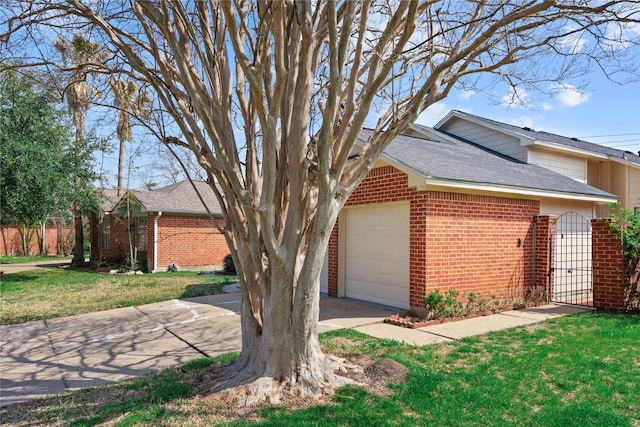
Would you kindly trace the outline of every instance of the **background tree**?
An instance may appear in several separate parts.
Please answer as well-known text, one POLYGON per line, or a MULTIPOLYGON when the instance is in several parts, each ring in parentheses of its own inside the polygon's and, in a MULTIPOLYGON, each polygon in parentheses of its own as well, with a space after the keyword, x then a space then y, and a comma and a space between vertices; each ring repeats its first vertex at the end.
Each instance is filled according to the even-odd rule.
MULTIPOLYGON (((66 159, 64 153, 71 140, 71 136, 68 131, 68 119, 63 112, 57 109, 54 97, 55 93, 40 85, 35 77, 29 73, 21 74, 16 71, 4 71, 0 76, 0 185, 2 192, 0 199, 0 225, 5 226, 23 227, 23 254, 29 254, 31 237, 39 225, 53 218, 61 219, 67 216, 68 210, 64 203, 64 195, 69 186, 66 159)), ((39 248, 41 253, 47 253, 42 241, 39 248)))
MULTIPOLYGON (((99 44, 92 42, 82 35, 74 35, 70 41, 61 36, 54 42, 54 46, 60 55, 64 66, 70 70, 68 80, 63 92, 72 115, 75 128, 75 154, 77 158, 74 162, 77 172, 82 170, 80 166, 84 161, 85 153, 83 149, 85 144, 84 135, 87 113, 91 103, 91 91, 87 81, 93 67, 100 64, 106 57, 106 53, 99 44)), ((81 266, 85 264, 84 251, 84 238, 83 215, 81 203, 74 202, 74 222, 75 242, 71 264, 75 266, 81 266)), ((84 188, 82 177, 78 175, 75 187, 84 188)), ((83 198, 83 193, 76 193, 79 198, 83 198)))
POLYGON ((12 36, 54 18, 56 27, 61 29, 60 16, 68 17, 69 24, 90 26, 112 52, 109 70, 127 73, 150 86, 179 129, 164 141, 189 148, 208 175, 213 190, 217 193, 226 223, 224 230, 241 283, 243 351, 223 377, 212 377, 202 390, 229 390, 242 404, 257 400, 277 401, 287 391, 308 395, 328 393, 345 380, 335 372, 344 363, 323 354, 317 338, 320 270, 332 227, 346 201, 393 138, 405 130, 430 105, 445 98, 456 84, 473 86, 476 76, 492 75, 514 87, 534 88, 580 75, 594 65, 609 73, 628 70, 638 39, 632 30, 640 20, 637 3, 632 1, 417 1, 308 2, 304 1, 244 2, 211 1, 103 2, 89 6, 80 0, 31 2, 27 8, 22 2, 7 10, 5 24, 12 36), (364 123, 374 118, 376 124, 366 140, 358 139, 364 123))
POLYGON ((114 97, 114 105, 118 112, 118 120, 116 133, 119 141, 119 150, 117 180, 117 195, 120 196, 123 188, 123 175, 125 142, 131 141, 133 137, 132 130, 132 116, 142 120, 148 120, 150 115, 151 99, 147 91, 139 91, 135 82, 113 77, 110 82, 114 97))

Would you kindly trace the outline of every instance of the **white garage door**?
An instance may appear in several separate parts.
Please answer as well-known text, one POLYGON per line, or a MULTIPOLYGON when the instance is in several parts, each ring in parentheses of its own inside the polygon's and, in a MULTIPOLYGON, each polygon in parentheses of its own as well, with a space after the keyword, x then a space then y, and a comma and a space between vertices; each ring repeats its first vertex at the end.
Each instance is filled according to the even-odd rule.
POLYGON ((396 307, 409 308, 409 203, 398 203, 345 209, 346 220, 345 235, 345 280, 346 296, 349 297, 396 307))
POLYGON ((320 275, 320 292, 324 293, 328 293, 328 250, 325 254, 322 269, 320 275))

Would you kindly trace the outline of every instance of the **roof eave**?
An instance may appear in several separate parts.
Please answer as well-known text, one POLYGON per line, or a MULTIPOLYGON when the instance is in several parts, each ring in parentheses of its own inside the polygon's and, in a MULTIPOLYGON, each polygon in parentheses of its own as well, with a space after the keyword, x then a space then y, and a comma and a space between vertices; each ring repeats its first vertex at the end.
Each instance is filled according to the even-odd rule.
POLYGON ((552 149, 560 151, 572 153, 600 159, 606 159, 611 156, 604 154, 578 148, 558 143, 548 141, 540 140, 535 140, 534 145, 552 149))
POLYGON ((639 169, 640 169, 640 164, 624 159, 611 156, 607 156, 608 159, 614 162, 639 169))
MULTIPOLYGON (((163 216, 168 215, 172 215, 195 216, 210 216, 206 211, 185 211, 157 208, 152 209, 148 209, 146 212, 149 214, 157 214, 162 211, 163 216)), ((216 212, 212 212, 213 217, 221 217, 223 213, 216 212)))
POLYGON ((584 201, 588 201, 602 204, 616 202, 618 198, 613 195, 609 196, 580 193, 572 193, 530 188, 512 186, 490 183, 481 183, 448 179, 433 177, 427 177, 426 182, 427 187, 432 186, 455 188, 470 190, 521 195, 539 197, 544 197, 584 201))

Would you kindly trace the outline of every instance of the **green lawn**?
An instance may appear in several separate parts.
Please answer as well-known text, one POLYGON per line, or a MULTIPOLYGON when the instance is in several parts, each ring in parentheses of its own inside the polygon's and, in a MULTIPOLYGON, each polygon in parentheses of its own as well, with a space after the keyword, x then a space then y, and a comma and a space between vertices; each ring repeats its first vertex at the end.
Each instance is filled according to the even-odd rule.
MULTIPOLYGON (((265 408, 254 414, 254 420, 227 420, 231 425, 294 426, 640 426, 640 316, 610 315, 589 312, 555 319, 542 323, 444 344, 416 347, 389 340, 379 340, 348 330, 322 334, 321 340, 326 351, 352 359, 393 358, 409 368, 409 375, 403 383, 392 385, 388 396, 372 395, 362 387, 350 386, 340 389, 330 403, 294 410, 283 407, 265 408)), ((201 369, 218 360, 202 359, 184 365, 119 383, 86 389, 73 393, 1 409, 0 417, 6 425, 63 425, 84 426, 102 424, 121 426, 145 425, 190 426, 221 425, 220 408, 203 398, 194 396, 193 385, 201 369)))
POLYGON ((55 256, 0 256, 0 264, 10 264, 29 263, 33 262, 56 261, 64 262, 67 261, 71 261, 71 256, 63 257, 65 256, 55 256))
POLYGON ((232 277, 199 275, 195 272, 158 273, 139 275, 106 275, 75 270, 51 268, 33 270, 5 275, 0 284, 0 324, 12 324, 84 313, 157 302, 175 298, 192 297, 214 294, 222 292, 222 287, 236 279, 232 277))

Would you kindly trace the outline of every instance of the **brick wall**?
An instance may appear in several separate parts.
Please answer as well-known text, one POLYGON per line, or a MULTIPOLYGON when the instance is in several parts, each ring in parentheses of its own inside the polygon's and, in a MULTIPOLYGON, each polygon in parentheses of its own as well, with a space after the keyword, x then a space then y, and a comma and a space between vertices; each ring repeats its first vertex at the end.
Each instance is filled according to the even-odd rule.
POLYGON ((478 292, 487 297, 495 296, 500 299, 522 298, 525 286, 533 285, 533 217, 539 213, 538 201, 453 193, 431 192, 427 208, 427 249, 426 292, 436 289, 444 290, 452 288, 464 293, 478 292))
MULTIPOLYGON (((0 255, 23 255, 22 230, 14 227, 2 227, 0 230, 1 237, 0 246, 0 255)), ((59 249, 58 240, 66 238, 72 231, 69 227, 58 227, 54 222, 46 225, 45 234, 45 245, 47 254, 52 255, 57 254, 59 249)), ((30 241, 30 253, 25 255, 38 255, 39 250, 37 236, 34 228, 30 241)))
MULTIPOLYGON (((110 222, 109 247, 100 251, 101 255, 107 259, 114 262, 121 262, 128 256, 129 250, 128 222, 126 216, 118 216, 110 215, 107 217, 110 222)), ((92 240, 92 245, 99 245, 99 240, 94 243, 92 240)), ((133 223, 133 218, 131 218, 131 223, 133 223)))
POLYGON ((327 251, 328 251, 328 295, 334 297, 338 297, 338 263, 339 229, 338 223, 336 223, 332 231, 329 239, 327 251))
MULTIPOLYGON (((494 295, 501 298, 522 295, 524 287, 533 284, 533 217, 539 213, 539 201, 429 191, 419 192, 413 187, 408 187, 408 176, 390 165, 372 170, 348 200, 345 206, 350 206, 403 201, 410 201, 410 306, 414 309, 424 308, 423 296, 436 289, 443 291, 454 288, 462 292, 479 292, 488 297, 494 295)), ((338 230, 337 224, 332 233, 329 244, 329 295, 337 296, 338 230)))
POLYGON ((622 245, 622 240, 610 229, 608 221, 592 220, 592 244, 593 292, 594 307, 598 310, 613 312, 626 312, 626 306, 629 295, 629 289, 625 289, 624 264, 622 245))
MULTIPOLYGON (((211 218, 207 216, 192 216, 164 215, 159 218, 158 229, 158 270, 164 270, 172 261, 179 266, 191 266, 222 265, 224 256, 230 253, 224 237, 216 228, 211 218)), ((153 267, 153 217, 149 216, 148 260, 151 270, 153 267)), ((219 219, 221 226, 223 220, 219 219)))

